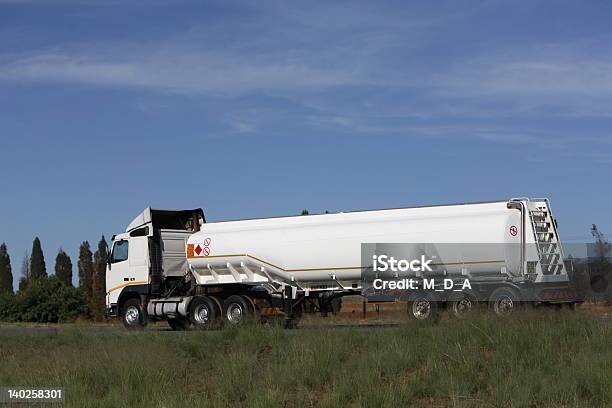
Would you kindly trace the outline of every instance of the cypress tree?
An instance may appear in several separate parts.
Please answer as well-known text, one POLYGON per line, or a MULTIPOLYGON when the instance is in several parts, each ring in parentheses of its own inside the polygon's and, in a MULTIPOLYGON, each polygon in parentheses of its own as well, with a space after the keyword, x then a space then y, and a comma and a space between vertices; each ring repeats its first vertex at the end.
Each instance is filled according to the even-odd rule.
POLYGON ((12 271, 9 254, 8 254, 6 245, 4 243, 0 245, 0 294, 5 293, 13 293, 13 278, 12 271))
POLYGON ((92 284, 93 270, 92 253, 88 241, 84 241, 81 245, 79 251, 78 269, 79 281, 79 286, 82 290, 84 298, 86 304, 90 304, 92 296, 92 284))
POLYGON ((44 256, 39 238, 37 236, 33 242, 31 257, 30 262, 30 267, 31 279, 35 280, 36 279, 43 278, 47 277, 46 265, 45 263, 44 256))
POLYGON ((108 245, 103 235, 98 244, 98 248, 94 255, 94 276, 92 284, 92 296, 90 308, 92 315, 95 320, 100 320, 104 317, 105 299, 105 282, 108 245))
POLYGON ((26 289, 31 279, 30 256, 27 250, 26 251, 23 258, 21 268, 21 277, 19 283, 19 290, 20 292, 26 289))
POLYGON ((70 257, 60 247, 60 249, 56 258, 55 269, 55 274, 62 282, 68 286, 72 286, 72 263, 70 257))

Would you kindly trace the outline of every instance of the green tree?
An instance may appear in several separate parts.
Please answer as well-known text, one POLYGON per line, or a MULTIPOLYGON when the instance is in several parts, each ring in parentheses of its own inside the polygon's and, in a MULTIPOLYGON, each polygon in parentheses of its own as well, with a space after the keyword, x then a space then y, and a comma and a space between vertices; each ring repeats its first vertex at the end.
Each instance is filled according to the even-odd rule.
POLYGON ((39 238, 37 236, 33 242, 31 257, 30 262, 30 267, 31 279, 34 280, 47 277, 46 265, 45 263, 44 256, 39 238))
POLYGON ((60 247, 60 249, 56 258, 55 269, 55 275, 63 282, 68 286, 72 286, 72 263, 70 257, 60 247))
POLYGON ((19 312, 16 299, 18 295, 7 293, 0 293, 0 321, 7 321, 11 322, 19 320, 19 312))
POLYGON ((0 320, 9 321, 19 321, 49 323, 65 322, 73 320, 85 310, 81 290, 66 285, 56 276, 52 276, 46 279, 36 279, 31 281, 24 290, 13 296, 7 296, 7 294, 0 294, 0 320))
POLYGON ((105 302, 105 283, 107 259, 108 245, 103 235, 98 244, 98 248, 94 255, 94 274, 92 282, 92 295, 90 309, 92 316, 95 320, 102 320, 104 316, 105 302))
POLYGON ((31 280, 30 256, 28 251, 26 251, 23 258, 21 268, 21 277, 19 283, 19 292, 23 291, 28 285, 31 280))
POLYGON ((0 245, 0 293, 13 293, 13 278, 12 271, 9 254, 8 254, 6 245, 4 243, 0 245))
POLYGON ((90 245, 88 241, 84 241, 81 245, 79 251, 78 267, 79 287, 82 291, 85 302, 88 306, 91 302, 92 294, 92 280, 94 272, 92 257, 92 253, 90 249, 90 245))

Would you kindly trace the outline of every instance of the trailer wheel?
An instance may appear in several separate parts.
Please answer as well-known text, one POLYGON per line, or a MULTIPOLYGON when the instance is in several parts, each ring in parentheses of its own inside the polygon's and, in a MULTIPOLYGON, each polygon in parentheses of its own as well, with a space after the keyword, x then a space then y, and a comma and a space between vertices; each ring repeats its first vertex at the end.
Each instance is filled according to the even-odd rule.
POLYGON ((520 298, 517 292, 510 288, 501 287, 497 289, 491 294, 489 304, 492 311, 499 317, 506 317, 514 313, 519 307, 520 298))
POLYGON ((129 299, 123 304, 121 316, 124 326, 128 329, 133 330, 138 329, 142 329, 147 325, 147 320, 145 315, 144 310, 139 299, 129 299))
POLYGON ((416 294, 408 303, 408 313, 411 319, 419 321, 436 321, 439 317, 439 310, 438 301, 431 296, 426 294, 416 294))
POLYGON ((448 304, 451 314, 455 317, 459 319, 463 319, 468 317, 473 314, 477 306, 475 299, 471 296, 466 294, 460 294, 450 298, 448 304))
POLYGON ((216 312, 216 305, 211 298, 204 296, 198 296, 192 300, 189 309, 189 320, 196 329, 207 329, 211 327, 218 316, 216 312))
POLYGON ((252 315, 251 312, 250 307, 246 299, 242 296, 236 295, 232 295, 226 299, 223 303, 223 320, 227 323, 232 325, 236 325, 243 324, 252 315))

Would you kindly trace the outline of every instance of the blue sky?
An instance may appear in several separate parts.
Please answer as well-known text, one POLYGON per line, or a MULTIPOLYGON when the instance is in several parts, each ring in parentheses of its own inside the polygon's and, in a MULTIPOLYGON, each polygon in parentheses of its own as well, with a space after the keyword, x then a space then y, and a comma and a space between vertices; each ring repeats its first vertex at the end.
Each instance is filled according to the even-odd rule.
POLYGON ((612 235, 610 211, 612 163, 612 3, 599 1, 341 2, 282 2, 87 0, 0 0, 0 172, 2 179, 0 206, 0 241, 7 242, 17 276, 23 254, 37 235, 41 238, 49 271, 60 245, 72 256, 75 267, 79 242, 118 232, 144 207, 173 208, 203 207, 209 221, 298 213, 305 208, 317 212, 487 200, 520 196, 550 196, 564 240, 587 240, 592 222, 612 235))

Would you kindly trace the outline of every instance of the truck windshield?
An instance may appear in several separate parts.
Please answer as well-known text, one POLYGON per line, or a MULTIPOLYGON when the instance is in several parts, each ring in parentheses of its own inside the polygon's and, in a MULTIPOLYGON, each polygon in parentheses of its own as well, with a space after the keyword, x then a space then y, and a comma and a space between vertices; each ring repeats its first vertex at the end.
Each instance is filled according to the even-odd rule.
POLYGON ((128 250, 129 244, 127 240, 120 240, 122 241, 117 241, 114 245, 111 258, 111 262, 114 263, 124 261, 128 259, 128 250))

